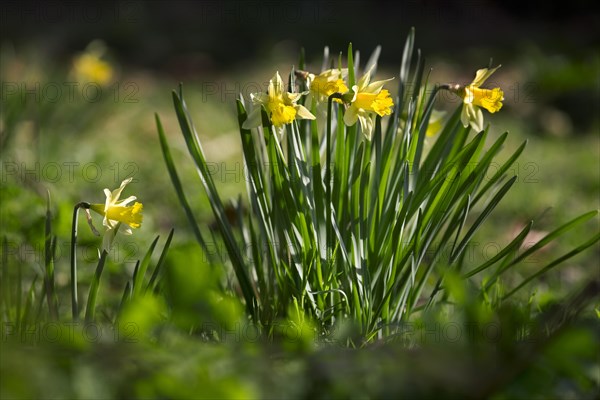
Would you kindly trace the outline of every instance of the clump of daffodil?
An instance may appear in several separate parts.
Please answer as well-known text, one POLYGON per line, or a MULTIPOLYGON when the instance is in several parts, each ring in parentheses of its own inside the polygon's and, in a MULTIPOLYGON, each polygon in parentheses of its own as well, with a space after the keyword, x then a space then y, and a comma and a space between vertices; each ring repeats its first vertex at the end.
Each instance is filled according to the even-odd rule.
POLYGON ((131 228, 140 228, 143 219, 142 212, 143 207, 142 203, 136 202, 132 205, 127 205, 138 198, 132 196, 120 201, 120 196, 126 185, 132 181, 132 178, 128 178, 121 183, 120 187, 111 192, 108 188, 104 189, 106 200, 104 204, 91 204, 89 208, 104 217, 103 224, 107 229, 103 242, 103 248, 109 250, 117 230, 123 223, 126 227, 124 234, 132 234, 131 228))
POLYGON ((101 42, 94 40, 86 49, 83 53, 75 57, 73 64, 73 74, 78 81, 83 82, 93 82, 98 84, 104 86, 110 83, 114 74, 113 67, 106 61, 102 59, 103 56, 106 50, 105 45, 101 42))
POLYGON ((243 125, 243 129, 249 129, 257 127, 261 124, 261 109, 264 108, 268 114, 272 124, 279 130, 282 130, 284 125, 292 123, 295 119, 305 119, 314 120, 315 116, 307 109, 303 106, 296 103, 304 93, 291 93, 286 91, 282 79, 277 71, 269 83, 268 93, 255 93, 251 94, 252 101, 255 106, 254 110, 249 114, 247 119, 243 125))
POLYGON ((366 73, 345 97, 346 102, 350 104, 344 115, 344 122, 348 127, 353 125, 359 120, 362 131, 366 138, 370 140, 373 132, 376 115, 383 116, 390 115, 394 104, 388 90, 383 89, 384 83, 393 79, 393 78, 370 83, 371 69, 366 73))
POLYGON ((464 87, 459 85, 454 86, 450 89, 463 99, 463 108, 461 114, 461 121, 465 127, 471 126, 474 130, 479 131, 483 130, 483 115, 481 108, 485 109, 491 113, 495 113, 501 109, 504 98, 504 93, 500 88, 484 89, 480 87, 501 65, 491 69, 485 68, 481 69, 476 72, 476 76, 472 83, 464 87))

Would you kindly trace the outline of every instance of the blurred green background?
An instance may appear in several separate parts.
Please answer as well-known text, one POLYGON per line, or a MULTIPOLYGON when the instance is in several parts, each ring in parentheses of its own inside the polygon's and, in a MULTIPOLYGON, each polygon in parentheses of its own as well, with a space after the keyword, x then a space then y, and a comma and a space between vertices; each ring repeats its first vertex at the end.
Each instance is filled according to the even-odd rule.
MULTIPOLYGON (((519 182, 477 236, 473 262, 493 255, 497 244, 506 245, 526 222, 534 218, 538 236, 585 211, 600 209, 600 11, 596 1, 572 1, 568 3, 500 1, 410 1, 406 2, 380 1, 196 1, 126 1, 98 3, 9 1, 2 4, 0 25, 1 133, 0 236, 7 239, 0 258, 6 266, 25 266, 25 276, 41 273, 46 196, 49 192, 58 242, 56 276, 62 314, 68 312, 68 251, 73 204, 82 201, 104 203, 103 188, 115 189, 126 176, 135 178, 124 195, 136 194, 144 204, 144 224, 132 237, 120 236, 109 262, 98 301, 100 318, 108 322, 135 264, 157 233, 164 238, 173 226, 176 231, 168 265, 186 265, 202 257, 172 187, 161 155, 154 120, 154 111, 161 116, 193 210, 209 227, 212 222, 210 207, 185 148, 172 107, 170 91, 181 81, 206 155, 213 166, 220 193, 233 199, 246 190, 234 104, 237 95, 263 90, 276 69, 285 77, 298 61, 300 49, 304 47, 310 71, 320 70, 324 45, 335 55, 346 50, 349 42, 359 51, 362 66, 377 45, 383 45, 378 76, 397 77, 404 41, 411 26, 416 27, 416 43, 431 70, 430 83, 470 83, 476 70, 491 63, 503 65, 488 84, 505 90, 504 108, 496 115, 485 114, 486 121, 492 124, 490 141, 508 129, 507 156, 526 138, 528 146, 514 168, 519 182), (101 86, 78 81, 72 74, 74 58, 98 39, 106 46, 105 58, 115 71, 111 81, 101 86)), ((597 245, 530 288, 541 304, 559 297, 599 272, 600 249, 597 245)), ((528 270, 515 272, 515 282, 599 231, 598 217, 580 229, 569 234, 525 265, 528 270)), ((80 227, 80 277, 84 290, 94 271, 99 240, 82 223, 80 227)), ((221 360, 225 370, 240 359, 229 359, 217 348, 197 359, 221 360)), ((453 110, 459 99, 443 94, 435 104, 439 110, 453 110)), ((215 396, 235 396, 235 390, 256 393, 250 380, 215 396)), ((244 364, 236 366, 230 374, 272 370, 271 360, 256 371, 244 364)), ((73 365, 84 365, 78 374, 91 381, 84 358, 73 365)), ((293 362, 281 373, 293 377, 300 375, 293 362)), ((231 375, 225 375, 217 390, 227 387, 231 375)), ((155 363, 168 362, 168 354, 158 355, 155 363)), ((47 364, 50 358, 41 353, 35 356, 47 364)), ((266 372, 261 383, 272 384, 266 372)), ((98 228, 102 219, 94 217, 98 228)))

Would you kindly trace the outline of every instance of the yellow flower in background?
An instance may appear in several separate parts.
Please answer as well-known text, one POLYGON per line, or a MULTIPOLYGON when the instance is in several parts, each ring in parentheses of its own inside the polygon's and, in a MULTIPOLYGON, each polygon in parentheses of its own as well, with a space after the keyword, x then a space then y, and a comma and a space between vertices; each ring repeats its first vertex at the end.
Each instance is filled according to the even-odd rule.
POLYGON ((309 83, 310 94, 319 102, 327 102, 329 96, 335 93, 345 94, 349 90, 343 79, 347 73, 347 69, 339 70, 341 69, 331 69, 325 71, 318 75, 309 74, 309 83))
POLYGON ((500 88, 488 89, 479 88, 501 65, 491 69, 485 68, 477 71, 474 81, 469 85, 463 88, 458 87, 454 90, 459 96, 463 98, 463 108, 461 114, 461 121, 465 127, 470 125, 475 130, 480 132, 483 128, 483 115, 481 108, 485 109, 491 113, 495 113, 501 109, 504 98, 503 92, 500 88))
POLYGON ((131 228, 140 228, 143 218, 142 213, 143 207, 142 203, 136 202, 130 206, 128 204, 137 198, 132 196, 120 201, 120 196, 126 185, 132 181, 132 178, 128 178, 121 183, 120 187, 111 192, 109 189, 103 189, 106 196, 105 204, 91 204, 90 209, 105 217, 103 223, 109 230, 116 229, 119 223, 127 225, 125 232, 127 234, 132 234, 131 228))
MULTIPOLYGON (((446 111, 435 110, 432 110, 426 132, 426 137, 433 137, 440 133, 440 132, 444 127, 445 123, 446 111)), ((404 132, 406 121, 405 122, 406 117, 405 115, 399 120, 398 129, 398 133, 401 134, 404 132)))
POLYGON ((356 86, 355 84, 352 88, 353 95, 350 101, 350 105, 344 115, 344 123, 348 126, 352 126, 358 121, 360 122, 362 131, 366 138, 370 140, 374 129, 375 115, 383 116, 390 115, 394 104, 388 90, 383 89, 384 83, 394 78, 370 83, 370 79, 371 69, 365 73, 356 86))
POLYGON ((312 120, 316 118, 310 111, 303 106, 296 103, 304 93, 292 93, 285 91, 283 82, 278 72, 277 72, 269 82, 268 93, 261 93, 251 94, 251 98, 255 107, 243 124, 243 129, 250 129, 260 126, 261 122, 261 110, 263 106, 269 115, 272 123, 277 129, 282 129, 285 124, 291 123, 296 119, 308 119, 312 120))
MULTIPOLYGON (((326 125, 327 115, 328 99, 332 94, 337 93, 343 94, 348 92, 349 90, 344 80, 347 75, 347 69, 329 69, 317 75, 310 73, 307 74, 307 82, 309 89, 309 95, 306 104, 310 104, 311 112, 315 113, 317 122, 317 128, 320 133, 326 125)), ((342 103, 341 99, 334 99, 335 102, 342 103)))
POLYGON ((442 129, 444 125, 443 123, 446 112, 433 109, 431 113, 428 126, 426 132, 426 136, 431 137, 437 135, 442 129))
POLYGON ((113 67, 107 62, 102 59, 102 57, 106 50, 105 46, 102 42, 94 41, 87 47, 85 52, 74 58, 73 65, 73 73, 76 79, 81 82, 94 82, 102 86, 104 86, 110 83, 114 74, 113 67))

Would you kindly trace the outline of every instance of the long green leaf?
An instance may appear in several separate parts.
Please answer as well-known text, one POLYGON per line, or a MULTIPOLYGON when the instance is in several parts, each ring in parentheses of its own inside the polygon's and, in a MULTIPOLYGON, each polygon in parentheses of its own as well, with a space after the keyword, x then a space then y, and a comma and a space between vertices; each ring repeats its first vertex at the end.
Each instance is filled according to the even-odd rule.
POLYGON ((503 301, 510 297, 530 282, 535 279, 539 277, 553 268, 561 264, 565 261, 580 253, 584 250, 598 242, 600 239, 600 233, 598 233, 586 242, 571 251, 556 259, 543 268, 537 272, 531 275, 522 282, 516 287, 508 293, 502 298, 503 301))
POLYGON ((469 230, 459 245, 456 250, 450 257, 450 263, 452 264, 462 252, 465 248, 467 244, 481 225, 487 218, 493 209, 497 206, 500 201, 512 186, 516 180, 518 176, 515 176, 508 181, 507 181, 488 204, 478 217, 469 230))
POLYGON ((583 214, 569 221, 553 231, 549 233, 517 257, 513 258, 510 263, 508 263, 497 271, 495 275, 491 278, 485 290, 488 290, 494 280, 509 268, 514 265, 515 265, 543 247, 556 239, 575 227, 587 221, 598 214, 598 211, 594 210, 583 214))
POLYGON ((100 283, 100 280, 108 254, 107 250, 103 250, 101 254, 89 289, 86 309, 85 320, 88 324, 94 321, 95 315, 96 301, 100 283))
POLYGON ((184 210, 193 232, 196 239, 207 255, 211 254, 208 249, 206 242, 202 235, 193 212, 186 197, 180 180, 175 167, 174 163, 166 137, 160 118, 156 112, 155 115, 155 120, 162 152, 167 168, 170 177, 177 194, 180 203, 184 210))
POLYGON ((530 221, 514 239, 506 246, 493 257, 488 260, 484 263, 463 275, 463 278, 468 278, 483 271, 503 258, 507 255, 517 251, 530 231, 534 221, 530 221))
POLYGON ((174 229, 171 229, 159 258, 157 264, 154 269, 145 291, 154 290, 157 285, 157 280, 160 274, 166 258, 174 232, 174 229))
POLYGON ((133 297, 137 296, 143 293, 144 287, 144 280, 148 267, 150 263, 152 254, 156 246, 159 239, 158 235, 153 241, 146 252, 139 266, 139 269, 137 274, 133 281, 133 297))
POLYGON ((246 307, 249 314, 254 316, 256 300, 253 288, 249 278, 245 261, 235 240, 231 227, 228 222, 221 199, 216 189, 209 169, 191 120, 182 97, 182 90, 180 86, 180 96, 174 91, 172 95, 176 114, 189 152, 195 164, 211 206, 230 258, 246 303, 246 307))

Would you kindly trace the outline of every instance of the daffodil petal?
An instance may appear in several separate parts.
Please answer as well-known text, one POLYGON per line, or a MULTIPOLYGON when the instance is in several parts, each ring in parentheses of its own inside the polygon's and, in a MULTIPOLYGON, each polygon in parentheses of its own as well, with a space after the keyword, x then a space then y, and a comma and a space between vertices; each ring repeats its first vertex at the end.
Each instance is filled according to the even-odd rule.
POLYGON ((112 220, 108 219, 106 215, 105 216, 103 220, 103 226, 104 226, 110 229, 114 228, 115 224, 117 224, 117 221, 112 220))
POLYGON ((480 69, 476 72, 476 76, 471 85, 477 87, 481 86, 497 69, 501 67, 501 65, 498 65, 497 67, 489 69, 487 68, 480 69))
POLYGON ((130 196, 128 198, 118 202, 113 205, 114 206, 125 206, 132 201, 136 200, 138 198, 135 196, 130 196))
POLYGON ((251 99, 251 100, 254 105, 258 105, 267 104, 269 100, 269 96, 267 94, 263 93, 253 93, 250 95, 251 99))
POLYGON ((375 66, 374 64, 368 71, 366 71, 357 84, 360 89, 361 87, 361 92, 362 90, 362 89, 369 85, 370 80, 372 71, 375 66))
POLYGON ((472 123, 473 128, 478 132, 482 131, 483 129, 484 123, 484 119, 483 114, 480 108, 477 108, 475 117, 472 123))
MULTIPOLYGON (((133 178, 131 176, 130 178, 123 180, 119 188, 115 189, 110 195, 110 204, 115 204, 118 200, 120 196, 126 185, 130 183, 131 182, 133 178)), ((107 193, 108 189, 105 189, 105 194, 107 193)), ((108 193, 107 195, 107 199, 109 197, 108 193)))
POLYGON ((468 109, 473 107, 470 103, 463 104, 463 107, 461 111, 461 121, 463 125, 466 129, 470 124, 469 111, 468 109))
POLYGON ((363 89, 364 92, 373 93, 377 93, 383 88, 384 84, 390 81, 394 80, 394 78, 389 78, 389 79, 377 81, 371 83, 363 89))
POLYGON ((368 114, 359 112, 358 117, 358 119, 360 123, 362 132, 368 140, 371 140, 374 127, 374 118, 370 117, 368 114))
POLYGON ((352 86, 353 97, 352 98, 350 101, 351 103, 355 102, 359 92, 359 87, 357 85, 353 85, 355 86, 352 86))
POLYGON ((303 94, 304 93, 284 93, 283 97, 284 99, 284 101, 294 103, 298 101, 303 94))
POLYGON ((277 71, 274 76, 272 80, 270 81, 269 90, 269 95, 274 95, 272 96, 280 97, 283 95, 284 91, 284 83, 278 71, 277 71))
POLYGON ((329 80, 335 80, 346 75, 347 75, 347 68, 342 70, 338 69, 330 69, 322 72, 319 76, 326 78, 329 80))
POLYGON ((355 107, 351 106, 345 111, 344 116, 344 121, 345 125, 349 126, 353 126, 357 121, 358 117, 358 109, 355 107))
POLYGON ((483 128, 483 114, 480 108, 476 107, 471 104, 466 104, 463 106, 467 109, 468 121, 470 125, 476 132, 480 132, 483 128))
POLYGON ((316 119, 315 115, 312 114, 308 109, 301 105, 296 105, 296 108, 297 114, 296 118, 312 120, 316 119))

